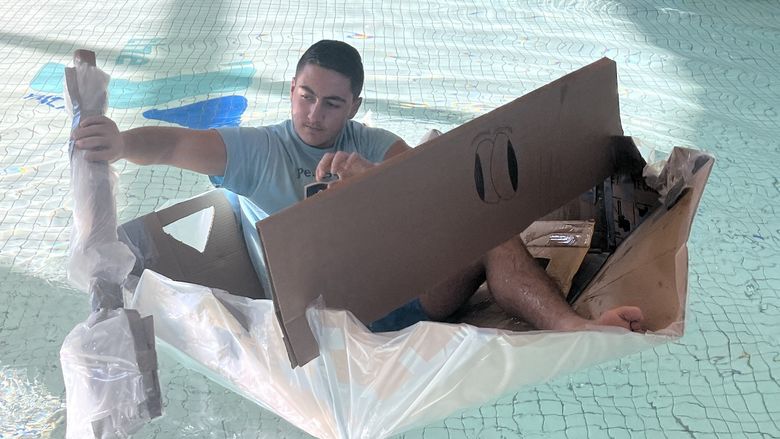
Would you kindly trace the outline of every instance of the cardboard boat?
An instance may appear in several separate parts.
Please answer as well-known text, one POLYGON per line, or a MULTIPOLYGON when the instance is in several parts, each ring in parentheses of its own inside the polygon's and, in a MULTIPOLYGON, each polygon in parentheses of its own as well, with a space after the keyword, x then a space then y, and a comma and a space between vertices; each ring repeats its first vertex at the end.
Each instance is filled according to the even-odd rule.
POLYGON ((326 438, 385 437, 435 421, 463 409, 490 401, 507 393, 672 340, 683 334, 687 288, 687 241, 696 209, 714 161, 707 153, 675 147, 664 167, 646 167, 632 139, 623 135, 619 114, 616 65, 604 58, 394 158, 356 178, 268 217, 245 206, 234 216, 229 194, 213 191, 123 225, 123 234, 139 257, 134 272, 138 277, 130 306, 154 317, 156 336, 188 365, 313 435, 326 438), (581 268, 569 278, 573 288, 568 297, 576 311, 589 318, 617 305, 641 306, 651 331, 642 335, 615 328, 574 332, 528 331, 454 323, 421 322, 398 332, 375 334, 364 327, 444 279, 491 248, 521 232, 540 218, 559 222, 593 220, 593 238, 581 268), (181 242, 163 229, 195 215, 205 215, 207 241, 202 253, 181 242))

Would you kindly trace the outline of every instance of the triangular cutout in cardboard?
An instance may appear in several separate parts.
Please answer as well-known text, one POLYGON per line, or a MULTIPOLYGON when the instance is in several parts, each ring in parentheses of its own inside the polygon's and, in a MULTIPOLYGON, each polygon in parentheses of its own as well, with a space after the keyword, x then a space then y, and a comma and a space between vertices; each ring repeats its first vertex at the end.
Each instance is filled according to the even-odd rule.
MULTIPOLYGON (((132 249, 136 256, 136 264, 131 274, 140 277, 144 269, 151 269, 172 279, 194 283, 224 290, 252 298, 265 298, 264 289, 249 258, 246 244, 241 233, 240 223, 224 190, 215 190, 124 223, 119 229, 120 238, 132 249), (185 218, 203 211, 213 212, 212 225, 202 252, 165 232, 164 228, 185 218)), ((183 234, 195 233, 184 230, 183 234)))
POLYGON ((210 235, 215 213, 213 205, 207 208, 184 217, 169 224, 162 227, 163 232, 180 242, 202 253, 204 252, 210 235))

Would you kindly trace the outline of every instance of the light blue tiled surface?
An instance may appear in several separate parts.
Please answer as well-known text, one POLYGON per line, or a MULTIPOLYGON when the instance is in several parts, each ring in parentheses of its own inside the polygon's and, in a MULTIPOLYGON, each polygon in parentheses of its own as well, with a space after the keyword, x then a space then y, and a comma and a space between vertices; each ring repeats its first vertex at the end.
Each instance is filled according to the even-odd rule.
MULTIPOLYGON (((84 47, 97 51, 101 67, 114 77, 110 114, 123 128, 164 123, 143 118, 143 111, 168 109, 233 94, 249 101, 241 122, 246 125, 276 122, 288 114, 287 93, 295 62, 304 48, 321 37, 347 40, 363 52, 367 75, 364 110, 371 109, 375 124, 393 130, 414 144, 429 127, 447 130, 604 55, 618 62, 624 131, 665 152, 679 144, 711 151, 718 159, 699 210, 690 241, 689 312, 685 337, 680 341, 533 387, 405 434, 404 438, 533 438, 780 437, 780 172, 780 4, 772 1, 536 1, 416 1, 368 2, 207 1, 177 2, 154 1, 97 2, 71 2, 4 2, 0 7, 0 287, 0 438, 64 437, 64 391, 57 353, 65 335, 88 311, 86 296, 65 286, 64 269, 70 221, 66 148, 69 125, 50 66, 68 62, 74 49, 84 47)), ((307 437, 294 427, 177 364, 164 352, 160 359, 166 415, 137 433, 138 438, 203 437, 307 437)), ((199 193, 208 187, 207 180, 179 170, 121 165, 120 216, 129 220, 167 201, 199 193)))

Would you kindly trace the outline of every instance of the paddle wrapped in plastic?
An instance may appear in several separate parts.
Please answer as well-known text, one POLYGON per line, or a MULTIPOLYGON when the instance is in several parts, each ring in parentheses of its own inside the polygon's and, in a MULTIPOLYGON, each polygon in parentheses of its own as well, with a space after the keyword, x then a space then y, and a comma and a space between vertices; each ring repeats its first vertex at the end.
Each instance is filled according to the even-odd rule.
MULTIPOLYGON (((134 264, 135 258, 127 246, 117 239, 117 223, 114 191, 116 176, 108 162, 94 162, 86 160, 83 153, 70 144, 71 188, 74 199, 74 224, 69 252, 68 277, 77 288, 89 292, 91 299, 91 312, 87 320, 77 325, 64 340, 60 353, 66 392, 68 438, 108 438, 125 437, 136 430, 147 421, 162 414, 152 317, 141 318, 137 311, 123 308, 122 285, 134 264)), ((81 50, 74 55, 74 67, 65 68, 65 103, 73 119, 74 130, 85 117, 103 114, 107 107, 107 91, 109 76, 96 67, 94 53, 81 50)))

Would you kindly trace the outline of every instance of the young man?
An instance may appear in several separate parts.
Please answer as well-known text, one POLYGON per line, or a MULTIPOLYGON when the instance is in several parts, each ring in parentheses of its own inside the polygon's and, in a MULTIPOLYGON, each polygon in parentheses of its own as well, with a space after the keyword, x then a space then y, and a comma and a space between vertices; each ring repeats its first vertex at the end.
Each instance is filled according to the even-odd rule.
MULTIPOLYGON (((85 118, 74 132, 75 147, 87 151, 86 159, 115 161, 123 158, 138 164, 166 164, 213 176, 224 176, 224 187, 251 200, 268 213, 272 214, 301 200, 307 184, 336 176, 340 179, 347 179, 411 148, 402 139, 386 130, 366 127, 352 120, 362 102, 360 95, 364 76, 360 55, 354 48, 343 42, 323 40, 310 47, 299 60, 290 90, 292 118, 279 124, 263 127, 224 128, 206 131, 172 127, 143 127, 120 132, 114 122, 104 116, 85 118)), ((494 299, 508 313, 521 317, 540 329, 576 329, 596 324, 619 326, 633 330, 641 329, 642 312, 636 307, 621 307, 606 312, 594 322, 581 318, 566 304, 554 283, 535 262, 517 237, 489 252, 457 275, 371 325, 372 330, 381 331, 400 329, 422 320, 444 320, 459 308, 486 279, 494 299)))

